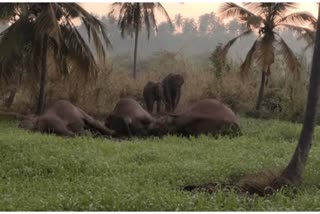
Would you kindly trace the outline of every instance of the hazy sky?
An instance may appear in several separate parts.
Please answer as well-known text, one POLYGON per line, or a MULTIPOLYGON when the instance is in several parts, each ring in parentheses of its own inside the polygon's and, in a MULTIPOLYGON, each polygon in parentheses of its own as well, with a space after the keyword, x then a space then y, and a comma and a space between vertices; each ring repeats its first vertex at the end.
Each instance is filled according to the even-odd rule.
MULTIPOLYGON (((174 19, 174 15, 179 13, 184 17, 193 18, 197 19, 197 17, 205 13, 209 13, 213 11, 217 12, 218 9, 221 3, 215 2, 189 2, 181 4, 182 3, 174 2, 164 2, 166 3, 162 3, 162 4, 168 12, 171 19, 174 19)), ((101 15, 105 15, 110 11, 111 7, 111 3, 81 3, 81 5, 85 7, 88 11, 101 15)), ((317 17, 317 8, 316 3, 299 3, 299 10, 301 10, 308 11, 312 13, 317 17)), ((161 21, 160 17, 159 16, 159 21, 161 21)))

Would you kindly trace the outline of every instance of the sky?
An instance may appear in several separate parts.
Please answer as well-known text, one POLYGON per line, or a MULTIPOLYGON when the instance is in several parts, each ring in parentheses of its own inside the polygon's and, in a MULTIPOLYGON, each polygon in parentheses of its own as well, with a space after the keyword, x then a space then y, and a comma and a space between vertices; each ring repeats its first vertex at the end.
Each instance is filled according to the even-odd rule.
MULTIPOLYGON (((180 13, 184 17, 196 19, 201 15, 205 13, 209 13, 213 11, 217 12, 221 4, 222 3, 216 2, 203 2, 188 2, 184 3, 172 2, 166 2, 162 3, 169 15, 171 19, 174 19, 174 15, 180 13)), ((101 16, 103 15, 107 15, 111 8, 111 3, 80 3, 84 8, 93 13, 101 16)), ((316 3, 309 2, 307 3, 299 3, 299 8, 298 10, 311 12, 317 18, 317 8, 316 3)), ((164 19, 159 18, 160 23, 164 19)))

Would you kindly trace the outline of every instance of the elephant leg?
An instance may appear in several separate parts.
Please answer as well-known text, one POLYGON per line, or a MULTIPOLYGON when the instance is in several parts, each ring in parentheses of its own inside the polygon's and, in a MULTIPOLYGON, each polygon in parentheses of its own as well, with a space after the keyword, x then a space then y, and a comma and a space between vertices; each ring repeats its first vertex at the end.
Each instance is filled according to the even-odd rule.
POLYGON ((131 137, 133 136, 132 129, 130 126, 130 124, 128 120, 127 119, 123 119, 125 127, 128 137, 132 138, 131 137))
POLYGON ((157 112, 159 115, 160 111, 160 104, 161 104, 159 100, 157 102, 157 112))
POLYGON ((170 97, 170 112, 173 112, 174 110, 176 95, 176 94, 174 90, 171 90, 170 97))
POLYGON ((178 90, 177 89, 176 94, 174 101, 173 111, 175 111, 176 108, 179 102, 181 94, 181 92, 182 91, 178 90))
POLYGON ((108 135, 112 136, 115 132, 114 131, 109 129, 106 127, 100 122, 92 118, 85 118, 84 121, 86 126, 92 131, 97 131, 101 134, 104 135, 108 135))
POLYGON ((83 120, 86 126, 91 130, 97 131, 102 134, 105 135, 113 135, 114 133, 114 131, 109 129, 110 128, 105 127, 102 123, 96 120, 89 115, 81 109, 79 107, 78 109, 81 113, 83 116, 83 120))
POLYGON ((170 105, 167 101, 165 104, 165 106, 166 112, 170 112, 170 105))
POLYGON ((152 113, 153 109, 153 101, 150 97, 149 99, 146 99, 146 106, 149 113, 152 113))
POLYGON ((171 98, 170 91, 166 88, 164 88, 164 98, 165 108, 167 112, 170 112, 170 102, 171 98))

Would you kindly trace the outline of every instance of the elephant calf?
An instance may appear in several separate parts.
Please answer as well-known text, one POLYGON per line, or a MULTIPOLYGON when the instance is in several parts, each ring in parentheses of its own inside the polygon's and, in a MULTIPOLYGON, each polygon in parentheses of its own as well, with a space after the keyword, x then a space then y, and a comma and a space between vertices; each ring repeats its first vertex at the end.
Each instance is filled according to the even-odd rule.
POLYGON ((151 81, 149 81, 145 86, 143 90, 143 96, 147 109, 150 114, 152 114, 153 110, 154 104, 157 103, 157 113, 160 113, 160 108, 162 100, 163 95, 162 90, 163 92, 162 87, 160 83, 156 83, 151 81))
POLYGON ((114 131, 108 129, 101 123, 93 118, 81 109, 75 106, 68 101, 64 100, 59 100, 46 110, 42 115, 38 116, 22 116, 18 117, 25 120, 20 122, 19 127, 27 129, 44 133, 54 133, 58 135, 65 136, 73 137, 81 133, 84 129, 88 129, 91 131, 97 132, 103 135, 113 135, 114 131))
POLYGON ((205 99, 197 102, 183 112, 179 113, 172 114, 159 118, 148 127, 149 130, 153 135, 160 136, 167 134, 176 134, 186 136, 196 136, 201 134, 224 135, 235 135, 240 134, 240 129, 237 120, 237 118, 233 111, 225 105, 218 101, 213 99, 205 99))
POLYGON ((169 74, 163 79, 161 83, 163 90, 163 100, 165 104, 166 110, 168 112, 174 112, 179 102, 181 94, 181 88, 184 83, 184 78, 179 74, 169 74))
POLYGON ((110 128, 116 131, 117 135, 129 137, 136 136, 148 136, 147 128, 154 120, 152 116, 145 110, 142 107, 138 102, 131 98, 123 98, 118 101, 112 113, 107 117, 105 122, 105 126, 110 128))

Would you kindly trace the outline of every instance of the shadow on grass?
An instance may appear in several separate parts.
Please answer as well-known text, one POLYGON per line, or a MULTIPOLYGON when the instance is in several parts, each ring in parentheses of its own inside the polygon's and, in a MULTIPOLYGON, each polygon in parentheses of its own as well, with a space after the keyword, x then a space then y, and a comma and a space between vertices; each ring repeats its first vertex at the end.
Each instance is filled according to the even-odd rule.
POLYGON ((295 194, 296 190, 295 186, 291 186, 289 182, 280 176, 280 170, 265 170, 260 172, 244 176, 235 175, 230 177, 227 182, 213 182, 205 184, 199 185, 187 185, 181 188, 184 191, 189 191, 193 193, 202 192, 213 194, 219 191, 228 192, 235 192, 239 194, 255 195, 262 196, 271 195, 282 189, 282 188, 290 186, 295 194))

